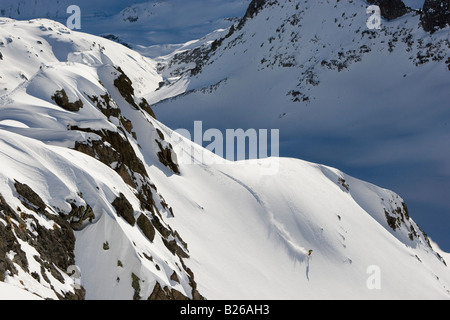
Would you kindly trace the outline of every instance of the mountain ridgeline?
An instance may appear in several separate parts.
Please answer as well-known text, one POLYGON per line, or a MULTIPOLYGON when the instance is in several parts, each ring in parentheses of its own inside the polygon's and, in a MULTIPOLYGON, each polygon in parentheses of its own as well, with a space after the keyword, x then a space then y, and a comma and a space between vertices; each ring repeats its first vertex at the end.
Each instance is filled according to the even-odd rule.
MULTIPOLYGON (((0 298, 21 291, 20 298, 53 299, 201 300, 206 299, 367 299, 426 298, 448 299, 450 295, 450 273, 446 261, 416 222, 404 199, 394 192, 352 177, 335 168, 292 158, 266 158, 254 162, 225 160, 171 130, 164 121, 185 125, 194 117, 212 113, 219 118, 235 119, 228 112, 251 112, 253 126, 272 127, 262 117, 282 121, 320 100, 319 91, 334 76, 344 74, 379 50, 385 55, 410 55, 405 68, 424 66, 423 73, 433 63, 446 72, 448 43, 439 34, 449 17, 440 1, 426 1, 419 18, 426 33, 438 35, 431 46, 417 35, 416 20, 382 30, 379 34, 360 28, 355 19, 366 17, 366 1, 288 1, 252 0, 245 14, 219 37, 203 45, 156 59, 147 58, 127 47, 101 37, 73 31, 58 22, 45 19, 21 21, 0 17, 0 216, 0 298), (374 290, 367 281, 373 266, 383 271, 381 287, 374 290), (338 29, 337 35, 314 34, 319 29, 338 29), (275 175, 261 174, 267 168, 277 168, 275 175), (325 11, 323 21, 310 15, 325 11), (181 161, 187 153, 192 158, 190 164, 181 161)), ((388 21, 412 13, 401 1, 375 1, 388 21)), ((342 130, 338 119, 331 124, 342 130)), ((332 120, 340 118, 329 109, 332 120)), ((316 121, 302 112, 307 121, 316 121)), ((353 116, 347 109, 345 119, 353 116)))

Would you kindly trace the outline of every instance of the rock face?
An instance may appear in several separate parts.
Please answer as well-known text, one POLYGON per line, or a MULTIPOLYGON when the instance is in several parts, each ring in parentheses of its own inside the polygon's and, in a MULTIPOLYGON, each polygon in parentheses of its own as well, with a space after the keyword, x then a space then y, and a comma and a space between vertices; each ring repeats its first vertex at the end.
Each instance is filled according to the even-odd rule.
POLYGON ((432 33, 449 25, 450 25, 450 0, 426 0, 423 7, 423 13, 421 19, 422 25, 425 31, 432 33))
POLYGON ((392 20, 402 16, 408 12, 408 10, 406 6, 403 2, 402 0, 368 0, 367 2, 371 4, 377 5, 380 7, 381 11, 381 15, 385 18, 389 20, 392 20))
POLYGON ((59 91, 58 91, 52 96, 52 100, 54 100, 57 105, 64 109, 68 111, 76 112, 80 110, 83 106, 82 100, 78 100, 74 102, 69 102, 69 99, 64 89, 63 89, 59 91))
POLYGON ((18 287, 44 299, 103 299, 112 297, 124 299, 147 299, 153 291, 156 280, 169 298, 200 299, 193 273, 183 261, 190 258, 187 244, 180 235, 167 221, 175 216, 173 210, 163 198, 151 178, 150 169, 154 164, 167 175, 178 174, 177 155, 157 124, 149 103, 138 93, 161 80, 153 71, 153 63, 133 52, 105 39, 86 35, 81 36, 66 32, 64 26, 50 21, 37 22, 23 23, 24 28, 10 24, 15 31, 6 31, 7 27, 2 25, 0 38, 9 40, 0 43, 2 60, 18 59, 19 82, 6 80, 6 64, 1 65, 0 78, 14 86, 20 82, 26 89, 23 95, 36 98, 33 103, 18 106, 14 92, 7 102, 1 99, 2 113, 11 107, 11 119, 25 115, 31 122, 27 126, 28 139, 17 150, 20 156, 3 146, 18 143, 22 136, 2 131, 0 138, 1 149, 0 194, 0 281, 18 287), (100 56, 112 63, 86 64, 82 57, 86 53, 91 58, 100 56), (31 43, 37 44, 43 49, 31 57, 23 48, 31 43), (62 36, 50 44, 43 39, 52 33, 62 36), (13 40, 2 35, 6 32, 19 35, 13 40), (67 48, 63 55, 63 62, 57 59, 62 48, 67 48), (38 137, 32 131, 44 129, 45 133, 38 137), (99 270, 97 258, 108 271, 99 270), (75 65, 77 70, 73 79, 69 74, 75 65), (54 137, 56 144, 62 148, 53 148, 54 137), (135 294, 129 294, 130 284, 135 294), (6 156, 11 162, 3 161, 6 156), (14 167, 20 162, 21 168, 14 167))
POLYGON ((148 218, 143 214, 141 214, 137 220, 137 224, 146 237, 152 242, 153 242, 155 235, 155 229, 148 218))
MULTIPOLYGON (((148 300, 179 300, 177 301, 190 300, 178 291, 174 289, 170 289, 167 287, 162 288, 160 284, 157 282, 152 293, 148 298, 148 300)), ((196 292, 196 296, 195 296, 194 300, 206 300, 196 292)))
POLYGON ((64 284, 69 276, 63 272, 75 263, 74 255, 75 239, 73 230, 67 221, 48 208, 38 194, 27 185, 16 181, 14 187, 22 204, 25 208, 18 207, 14 210, 0 194, 0 219, 7 224, 0 223, 0 281, 4 281, 5 277, 9 277, 19 274, 19 268, 28 273, 37 281, 53 289, 58 299, 85 299, 85 289, 81 286, 70 291, 63 292, 56 290, 53 286, 55 282, 64 284), (47 228, 39 223, 37 216, 43 217, 53 224, 52 228, 47 228), (26 250, 29 245, 35 249, 34 261, 30 263, 26 250), (37 262, 39 268, 35 267, 37 262), (31 225, 31 229, 26 226, 31 225), (34 212, 36 216, 30 212, 34 212))
POLYGON ((120 192, 120 196, 114 200, 112 204, 114 208, 115 208, 118 215, 119 216, 123 217, 130 225, 134 226, 136 221, 134 217, 134 211, 132 206, 125 196, 121 193, 120 192))
POLYGON ((257 14, 262 7, 266 4, 267 0, 252 0, 246 12, 245 17, 246 18, 253 18, 255 14, 257 14))

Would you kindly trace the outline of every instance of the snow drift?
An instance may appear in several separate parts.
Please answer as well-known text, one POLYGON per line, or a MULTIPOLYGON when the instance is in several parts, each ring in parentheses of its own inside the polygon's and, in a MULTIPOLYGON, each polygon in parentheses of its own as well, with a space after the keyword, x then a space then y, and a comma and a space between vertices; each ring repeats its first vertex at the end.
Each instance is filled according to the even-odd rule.
POLYGON ((71 31, 56 22, 45 20, 19 21, 0 19, 0 89, 0 235, 0 296, 10 295, 17 298, 90 299, 221 299, 426 298, 449 299, 450 275, 444 259, 434 250, 427 237, 410 216, 406 204, 397 194, 351 177, 336 169, 295 159, 281 158, 260 159, 256 163, 220 161, 211 153, 174 132, 154 118, 149 102, 153 93, 160 95, 159 85, 163 78, 157 71, 157 63, 125 47, 102 38, 71 31), (177 160, 181 153, 193 151, 204 159, 210 157, 215 161, 186 163, 177 160), (380 288, 372 288, 369 282, 373 265, 380 270, 380 288), (279 170, 273 175, 261 175, 261 169, 275 164, 279 170), (312 258, 306 254, 312 248, 312 258))

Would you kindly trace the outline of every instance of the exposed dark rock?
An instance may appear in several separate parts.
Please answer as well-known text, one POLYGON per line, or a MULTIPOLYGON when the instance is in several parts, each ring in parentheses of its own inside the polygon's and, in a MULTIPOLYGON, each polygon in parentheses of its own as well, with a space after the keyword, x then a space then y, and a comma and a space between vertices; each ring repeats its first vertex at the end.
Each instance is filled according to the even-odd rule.
POLYGON ((71 207, 72 209, 70 213, 66 216, 65 217, 67 221, 69 221, 70 224, 73 230, 80 230, 83 226, 83 222, 87 220, 91 222, 95 219, 95 215, 92 209, 88 204, 87 207, 81 206, 77 206, 73 203, 71 203, 71 207))
POLYGON ((137 105, 134 98, 134 90, 131 79, 126 75, 120 67, 117 67, 116 70, 120 73, 119 77, 114 80, 114 85, 119 91, 122 97, 131 105, 138 110, 141 109, 145 111, 154 118, 157 119, 153 111, 148 103, 145 98, 142 98, 140 103, 137 105))
POLYGON ((157 140, 155 140, 161 150, 158 153, 158 155, 159 161, 167 167, 171 169, 175 174, 179 174, 180 173, 178 165, 174 160, 172 156, 172 154, 173 150, 169 147, 167 147, 163 148, 162 144, 157 140))
POLYGON ((88 96, 92 102, 96 104, 96 105, 100 110, 108 119, 111 117, 119 118, 121 111, 118 107, 111 105, 112 100, 109 94, 104 94, 99 97, 94 95, 95 96, 88 96))
POLYGON ((402 202, 402 205, 403 211, 408 221, 410 219, 408 207, 407 207, 406 203, 402 202))
MULTIPOLYGON (((45 218, 53 222, 53 228, 49 229, 41 225, 37 219, 33 215, 24 213, 18 207, 15 211, 7 204, 4 198, 0 194, 0 217, 7 222, 6 226, 0 222, 0 281, 4 281, 5 271, 12 275, 16 275, 18 271, 13 264, 15 264, 28 273, 28 268, 29 262, 26 255, 22 250, 18 239, 27 243, 39 253, 32 258, 41 266, 41 273, 33 272, 31 275, 34 279, 38 279, 39 282, 44 281, 51 285, 51 282, 47 276, 46 272, 51 274, 54 279, 64 283, 64 278, 61 272, 67 270, 69 266, 74 265, 75 261, 74 249, 75 247, 75 237, 72 229, 68 222, 57 214, 48 213, 44 202, 28 185, 15 181, 14 185, 22 203, 28 209, 45 218), (14 257, 11 262, 6 253, 14 252, 14 257)), ((62 296, 59 292, 55 292, 59 299, 84 299, 85 295, 85 291, 82 287, 71 292, 67 292, 62 296)))
POLYGON ((131 105, 138 109, 138 107, 135 102, 134 99, 134 89, 132 85, 132 81, 129 78, 123 71, 119 66, 115 69, 120 73, 119 77, 114 80, 114 84, 119 91, 123 98, 131 105))
POLYGON ((149 211, 153 214, 155 213, 155 202, 153 198, 152 190, 156 191, 156 187, 147 180, 147 183, 143 184, 139 190, 137 196, 140 202, 141 209, 149 211))
POLYGON ((339 177, 338 182, 348 193, 350 190, 348 183, 346 183, 346 180, 342 178, 340 178, 339 177))
POLYGON ((113 148, 117 151, 120 158, 119 163, 124 164, 133 172, 138 173, 144 177, 148 176, 144 165, 140 159, 137 156, 132 146, 126 137, 122 136, 119 132, 107 131, 103 131, 98 133, 103 139, 103 141, 110 143, 113 148))
POLYGON ((197 289, 197 284, 195 280, 194 279, 194 275, 191 269, 187 267, 186 266, 183 261, 182 259, 181 261, 183 268, 189 276, 189 283, 192 289, 192 294, 193 300, 206 300, 199 292, 197 289))
POLYGON ((164 244, 172 254, 180 257, 181 258, 189 258, 189 255, 177 244, 176 240, 172 240, 168 241, 168 240, 164 238, 162 239, 164 244))
POLYGON ((139 300, 141 299, 140 294, 140 289, 141 291, 140 284, 140 279, 136 274, 132 273, 131 275, 132 279, 132 287, 134 290, 133 300, 139 300))
POLYGON ((150 221, 146 216, 145 214, 141 214, 138 218, 137 220, 137 224, 138 226, 147 238, 152 242, 153 242, 155 235, 155 229, 150 221))
POLYGON ((166 228, 161 222, 159 218, 155 215, 153 215, 152 223, 155 228, 156 228, 163 238, 168 238, 172 233, 172 231, 166 228))
POLYGON ((367 0, 368 3, 373 4, 379 6, 381 11, 381 15, 388 20, 392 20, 400 17, 404 15, 408 12, 408 9, 402 0, 367 0))
POLYGON ((19 243, 14 234, 15 225, 10 219, 17 220, 13 218, 18 216, 14 211, 6 202, 2 195, 0 195, 0 218, 5 219, 7 223, 6 227, 3 223, 0 223, 0 282, 5 280, 6 271, 13 275, 17 274, 18 270, 14 266, 13 262, 20 266, 24 270, 28 270, 28 263, 25 252, 22 251, 19 243), (10 251, 16 253, 12 262, 7 255, 10 251))
POLYGON ((385 209, 385 214, 387 222, 390 228, 394 230, 395 231, 399 226, 398 221, 395 217, 391 216, 385 209))
POLYGON ((79 111, 83 106, 82 100, 78 100, 74 102, 69 102, 68 96, 67 95, 64 89, 61 90, 56 92, 51 98, 57 105, 66 110, 73 112, 79 111))
POLYGON ((44 202, 28 185, 15 181, 14 185, 17 192, 22 198, 22 202, 27 208, 31 210, 35 210, 37 209, 41 211, 45 210, 46 206, 44 202))
POLYGON ((263 7, 268 1, 266 0, 252 0, 246 12, 244 17, 247 18, 253 18, 263 7))
POLYGON ((175 271, 174 271, 170 277, 171 280, 176 282, 179 283, 180 283, 180 281, 175 271))
POLYGON ((136 222, 135 218, 134 217, 134 210, 132 206, 126 197, 121 193, 120 193, 119 197, 118 197, 114 200, 112 204, 115 209, 116 209, 117 215, 123 218, 131 225, 134 226, 136 222))
POLYGON ((189 300, 188 298, 178 291, 174 289, 169 289, 167 286, 163 288, 162 289, 161 285, 157 282, 152 293, 149 297, 148 300, 189 300))
POLYGON ((421 17, 422 26, 425 31, 432 33, 447 26, 450 26, 450 0, 426 0, 423 7, 423 13, 421 17))
POLYGON ((187 250, 187 245, 181 238, 177 231, 174 232, 170 227, 166 228, 158 217, 157 215, 153 214, 152 220, 151 222, 155 229, 161 234, 163 243, 166 247, 172 254, 181 258, 190 258, 183 248, 181 248, 177 241, 178 240, 181 245, 187 250), (167 239, 172 238, 171 241, 167 239))
POLYGON ((106 130, 96 131, 89 129, 84 129, 76 127, 71 127, 70 130, 75 130, 94 133, 102 138, 102 140, 89 141, 89 143, 83 142, 75 142, 75 150, 82 152, 96 159, 109 166, 113 163, 117 165, 112 169, 116 170, 125 182, 134 188, 136 188, 134 172, 144 177, 148 177, 144 164, 142 162, 137 156, 132 146, 126 137, 118 132, 115 132, 106 130))
POLYGON ((120 39, 121 38, 113 34, 109 34, 107 35, 100 35, 104 38, 118 43, 130 49, 132 49, 132 46, 129 44, 120 39))
POLYGON ((139 107, 145 111, 151 116, 155 119, 156 119, 156 117, 154 113, 149 104, 145 98, 142 98, 141 103, 140 102, 139 107))
POLYGON ((131 120, 128 119, 122 116, 120 118, 120 122, 123 127, 128 133, 132 134, 135 139, 136 137, 136 136, 134 132, 132 132, 133 128, 134 128, 132 123, 131 120))

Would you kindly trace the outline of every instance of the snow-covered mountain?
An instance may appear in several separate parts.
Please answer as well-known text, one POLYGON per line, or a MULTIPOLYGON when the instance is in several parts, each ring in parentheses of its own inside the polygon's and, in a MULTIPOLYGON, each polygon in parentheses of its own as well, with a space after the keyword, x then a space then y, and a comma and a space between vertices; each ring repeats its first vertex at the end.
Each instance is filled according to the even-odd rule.
POLYGON ((173 45, 197 39, 218 29, 225 29, 229 27, 244 14, 251 0, 229 0, 225 1, 217 0, 185 0, 125 0, 97 1, 75 0, 2 0, 0 4, 0 16, 23 20, 38 18, 49 18, 65 24, 73 11, 66 12, 69 6, 75 5, 79 7, 81 12, 81 31, 104 36, 137 49, 142 46, 148 54, 158 52, 170 52, 174 49, 173 45))
POLYGON ((0 31, 2 92, 1 99, 1 158, 2 168, 1 201, 2 256, 1 281, 19 286, 44 298, 71 298, 84 296, 84 290, 75 290, 69 274, 75 264, 82 269, 83 285, 89 298, 128 298, 155 295, 199 297, 192 273, 181 260, 188 256, 186 245, 178 233, 166 223, 172 213, 149 176, 145 163, 156 164, 167 176, 179 171, 172 159, 171 147, 152 123, 151 110, 145 100, 138 98, 142 90, 154 90, 160 78, 156 73, 153 62, 118 44, 86 34, 75 34, 59 23, 43 20, 18 22, 2 18, 0 31), (150 144, 139 147, 137 140, 137 133, 150 144))
POLYGON ((180 51, 159 59, 159 69, 165 79, 165 86, 161 88, 158 95, 151 94, 147 98, 159 119, 173 129, 184 128, 192 131, 194 121, 202 119, 204 128, 216 128, 224 131, 228 128, 280 128, 280 155, 299 158, 330 165, 377 184, 393 188, 405 198, 426 230, 433 230, 432 237, 450 247, 448 232, 450 225, 448 194, 450 187, 450 126, 449 27, 443 28, 450 15, 447 1, 411 1, 405 2, 416 8, 424 6, 424 14, 409 8, 400 1, 325 1, 253 1, 244 19, 237 23, 220 39, 192 48, 180 48, 180 51), (367 23, 373 13, 366 13, 369 4, 379 4, 383 15, 380 30, 368 28, 367 23), (161 101, 167 95, 175 98, 161 101))
MULTIPOLYGON (((193 52, 209 55, 210 46, 233 48, 228 42, 241 31, 226 32, 227 38, 220 43, 203 39, 204 47, 186 51, 187 61, 177 55, 153 60, 121 45, 103 38, 70 30, 60 23, 44 19, 22 21, 0 18, 0 224, 0 298, 41 299, 346 299, 450 299, 450 273, 444 257, 413 220, 404 200, 396 193, 354 178, 334 168, 291 158, 273 158, 236 162, 222 159, 173 131, 155 118, 151 102, 166 100, 161 105, 192 98, 197 94, 217 90, 218 94, 234 81, 219 79, 212 82, 214 62, 197 65, 190 60, 193 52), (210 82, 219 84, 202 91, 210 82), (200 75, 208 75, 202 87, 200 75), (170 100, 177 92, 186 94, 170 100), (186 154, 194 159, 186 162, 186 154)), ((225 70, 230 79, 233 72, 244 70, 245 65, 228 64, 225 70)), ((250 18, 240 30, 251 27, 250 18)), ((264 67, 274 76, 276 68, 264 67)), ((232 61, 223 50, 224 61, 232 61)))

